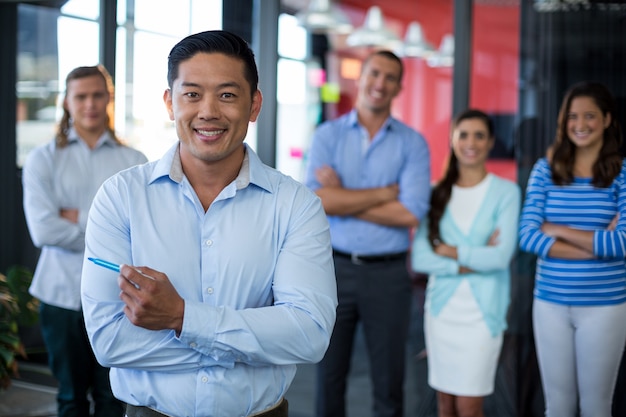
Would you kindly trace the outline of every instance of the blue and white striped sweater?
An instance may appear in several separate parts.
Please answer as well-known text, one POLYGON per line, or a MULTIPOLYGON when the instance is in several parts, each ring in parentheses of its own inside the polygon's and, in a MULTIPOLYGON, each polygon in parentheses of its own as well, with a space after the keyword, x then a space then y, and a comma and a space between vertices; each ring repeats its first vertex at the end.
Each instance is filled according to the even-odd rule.
POLYGON ((546 301, 569 305, 608 305, 626 302, 626 177, 626 164, 622 166, 622 170, 609 187, 605 188, 594 187, 589 178, 577 178, 570 184, 562 186, 555 185, 552 180, 551 170, 546 158, 541 158, 535 165, 530 175, 520 221, 520 249, 538 255, 536 274, 535 296, 546 301), (563 224, 579 230, 595 230, 593 249, 596 258, 589 260, 575 260, 552 258, 547 255, 555 239, 541 232, 541 226, 545 221, 557 224, 563 224), (618 212, 620 214, 618 223, 614 231, 605 230, 618 212))

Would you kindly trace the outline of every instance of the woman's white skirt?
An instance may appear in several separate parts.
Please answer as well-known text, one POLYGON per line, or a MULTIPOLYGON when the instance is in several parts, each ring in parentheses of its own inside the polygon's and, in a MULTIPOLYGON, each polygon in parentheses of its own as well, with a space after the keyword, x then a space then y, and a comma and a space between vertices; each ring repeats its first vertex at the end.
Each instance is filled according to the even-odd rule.
POLYGON ((432 316, 427 305, 425 310, 424 329, 427 352, 429 385, 435 390, 457 396, 485 396, 493 393, 495 376, 503 338, 501 334, 493 338, 488 328, 467 280, 463 279, 452 296, 436 318, 432 316))

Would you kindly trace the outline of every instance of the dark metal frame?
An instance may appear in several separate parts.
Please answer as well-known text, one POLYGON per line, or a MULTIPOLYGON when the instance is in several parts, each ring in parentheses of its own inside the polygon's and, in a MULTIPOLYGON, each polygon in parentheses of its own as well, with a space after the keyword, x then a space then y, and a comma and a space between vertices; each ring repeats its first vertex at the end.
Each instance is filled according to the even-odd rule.
POLYGON ((452 114, 455 115, 468 107, 470 94, 471 55, 472 39, 473 13, 474 0, 454 0, 454 38, 455 42, 454 55, 453 80, 452 114))

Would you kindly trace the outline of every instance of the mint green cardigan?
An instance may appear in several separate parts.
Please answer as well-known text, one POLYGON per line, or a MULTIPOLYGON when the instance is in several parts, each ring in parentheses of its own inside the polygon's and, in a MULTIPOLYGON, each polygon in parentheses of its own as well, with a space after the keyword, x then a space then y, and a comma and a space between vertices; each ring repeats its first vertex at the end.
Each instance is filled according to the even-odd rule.
POLYGON ((510 262, 517 247, 518 222, 520 211, 521 193, 518 185, 510 181, 494 175, 468 235, 464 234, 456 225, 447 207, 440 222, 440 236, 446 244, 457 247, 458 260, 435 254, 428 240, 428 226, 426 217, 421 223, 414 238, 411 256, 413 270, 437 277, 429 281, 426 294, 426 302, 429 303, 430 314, 437 316, 453 294, 463 277, 467 279, 491 334, 496 336, 507 328, 506 316, 510 300, 510 262), (497 228, 499 232, 498 244, 492 246, 487 246, 488 239, 497 228), (459 274, 459 266, 464 266, 474 271, 473 273, 459 274))

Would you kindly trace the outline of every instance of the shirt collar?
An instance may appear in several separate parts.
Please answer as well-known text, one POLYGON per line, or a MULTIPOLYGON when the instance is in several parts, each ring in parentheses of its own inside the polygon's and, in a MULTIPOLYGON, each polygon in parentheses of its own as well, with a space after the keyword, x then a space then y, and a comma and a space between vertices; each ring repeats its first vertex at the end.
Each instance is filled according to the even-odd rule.
MULTIPOLYGON (((356 109, 352 109, 352 110, 348 115, 348 119, 349 125, 355 127, 360 125, 359 123, 356 109)), ((391 116, 388 116, 388 117, 383 124, 380 130, 382 131, 383 130, 388 129, 393 130, 393 126, 398 122, 396 119, 391 116)))
MULTIPOLYGON (((236 189, 240 190, 252 183, 270 192, 274 189, 265 169, 263 164, 256 153, 245 143, 245 153, 243 162, 239 172, 235 180, 236 189)), ((162 177, 167 176, 174 182, 179 183, 183 180, 184 174, 180 157, 180 141, 173 145, 161 159, 157 162, 149 183, 151 183, 162 177)))
MULTIPOLYGON (((106 145, 115 146, 117 143, 113 138, 111 134, 108 130, 105 130, 98 140, 95 148, 106 145)), ((68 144, 78 143, 79 140, 82 140, 74 128, 70 127, 68 131, 68 135, 67 136, 68 140, 68 144)))

